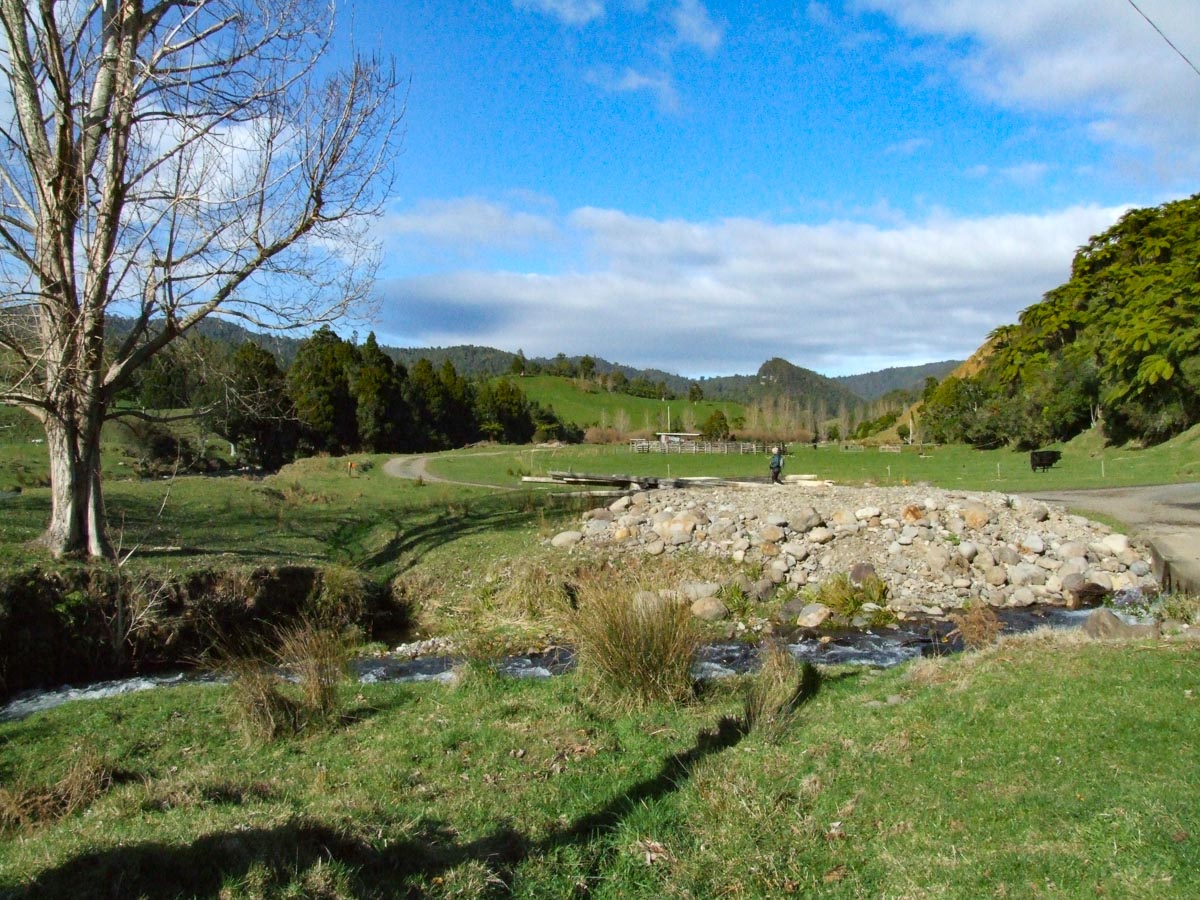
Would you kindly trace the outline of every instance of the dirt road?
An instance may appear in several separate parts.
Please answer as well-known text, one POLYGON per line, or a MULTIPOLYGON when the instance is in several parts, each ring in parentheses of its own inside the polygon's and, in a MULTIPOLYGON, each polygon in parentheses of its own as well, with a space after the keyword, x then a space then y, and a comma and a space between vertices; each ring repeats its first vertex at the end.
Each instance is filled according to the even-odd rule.
POLYGON ((1098 513, 1124 524, 1130 532, 1146 539, 1154 550, 1156 571, 1163 586, 1190 592, 1200 591, 1200 483, 1032 493, 1027 495, 1036 499, 1058 503, 1084 514, 1098 513))
MULTIPOLYGON (((418 480, 428 483, 445 483, 488 488, 495 490, 506 491, 517 490, 512 486, 475 483, 442 478, 433 474, 428 470, 427 463, 430 457, 417 455, 395 457, 388 460, 384 465, 384 472, 390 476, 410 480, 418 480)), ((501 455, 498 450, 495 455, 501 455)))

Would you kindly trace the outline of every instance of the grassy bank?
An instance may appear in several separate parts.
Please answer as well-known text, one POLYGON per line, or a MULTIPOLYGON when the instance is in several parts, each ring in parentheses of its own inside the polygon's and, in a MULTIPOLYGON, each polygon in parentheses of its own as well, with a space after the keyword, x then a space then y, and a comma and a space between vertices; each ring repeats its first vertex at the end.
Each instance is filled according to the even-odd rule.
POLYGON ((189 687, 64 707, 0 728, 6 832, 0 846, 0 889, 11 896, 123 896, 727 896, 932 897, 1043 896, 1188 897, 1200 892, 1200 815, 1193 799, 1200 788, 1199 653, 1189 645, 1104 645, 1043 638, 1013 640, 985 653, 886 671, 828 671, 789 729, 771 739, 738 725, 744 681, 723 683, 692 702, 625 713, 593 700, 578 674, 545 682, 501 681, 473 672, 459 685, 366 685, 347 688, 348 716, 330 730, 272 743, 246 743, 234 728, 228 687, 189 687), (75 804, 34 802, 68 794, 75 804))

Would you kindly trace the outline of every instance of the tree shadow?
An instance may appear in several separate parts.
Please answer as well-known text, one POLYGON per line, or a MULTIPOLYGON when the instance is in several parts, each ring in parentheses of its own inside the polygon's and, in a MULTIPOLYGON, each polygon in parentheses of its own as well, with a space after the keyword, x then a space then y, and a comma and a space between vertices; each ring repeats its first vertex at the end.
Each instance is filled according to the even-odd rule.
MULTIPOLYGON (((184 846, 158 842, 128 844, 82 854, 22 885, 0 886, 0 895, 7 897, 143 897, 152 900, 182 896, 213 896, 254 870, 266 870, 274 884, 285 885, 310 868, 336 861, 352 870, 357 889, 370 896, 398 897, 423 895, 425 882, 472 860, 486 866, 506 892, 512 889, 517 867, 527 860, 550 855, 562 848, 601 845, 578 880, 585 884, 600 876, 612 850, 605 852, 604 839, 618 830, 628 815, 679 790, 702 760, 737 745, 749 732, 743 719, 726 716, 714 728, 700 730, 692 747, 666 757, 656 774, 629 787, 593 810, 535 840, 505 822, 474 841, 459 843, 451 824, 433 820, 422 821, 412 836, 398 841, 381 837, 400 825, 399 820, 370 823, 373 827, 350 833, 305 816, 272 828, 243 827, 207 834, 184 846)), ((810 701, 820 688, 820 677, 807 675, 797 692, 796 705, 810 701)))

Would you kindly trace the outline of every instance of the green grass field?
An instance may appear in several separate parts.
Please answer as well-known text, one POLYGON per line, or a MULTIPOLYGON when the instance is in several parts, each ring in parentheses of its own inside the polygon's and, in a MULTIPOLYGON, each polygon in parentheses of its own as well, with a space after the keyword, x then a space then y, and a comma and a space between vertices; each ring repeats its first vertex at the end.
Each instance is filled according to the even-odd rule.
POLYGON ((348 717, 331 729, 262 745, 241 739, 227 687, 188 687, 65 706, 0 728, 1 801, 0 890, 5 896, 436 897, 1071 897, 1186 898, 1200 893, 1199 732, 1200 656, 1194 646, 1064 643, 1048 637, 1011 642, 984 653, 884 671, 828 670, 790 728, 773 741, 737 727, 746 678, 717 684, 691 703, 623 713, 592 700, 577 675, 546 681, 501 681, 474 672, 456 689, 435 685, 363 685, 347 689, 348 717))
MULTIPOLYGON (((1200 889, 1198 834, 1200 649, 1193 642, 1105 646, 1041 638, 1006 643, 985 653, 882 671, 825 669, 820 689, 778 743, 736 727, 748 677, 709 687, 690 702, 626 712, 605 705, 578 674, 543 682, 496 679, 470 666, 461 685, 347 685, 347 716, 331 727, 263 744, 241 738, 229 687, 197 686, 64 706, 0 728, 0 896, 300 897, 427 896, 772 897, 1195 896, 1200 889)), ((626 447, 484 447, 430 457, 429 472, 485 487, 399 480, 384 473, 385 457, 326 458, 303 460, 264 480, 238 476, 137 480, 106 460, 108 515, 130 566, 160 569, 290 562, 349 565, 379 580, 402 580, 419 635, 454 634, 481 658, 508 647, 535 646, 556 628, 554 613, 569 601, 561 586, 584 561, 545 548, 543 539, 578 517, 579 507, 550 502, 548 485, 521 485, 520 475, 555 470, 641 474, 763 476, 766 457, 633 455, 626 447)), ((1146 450, 1101 447, 1090 437, 1067 444, 1059 467, 1031 474, 1024 454, 944 448, 896 454, 796 448, 786 470, 853 484, 921 482, 968 490, 1014 491, 1195 480, 1197 434, 1146 450)), ((0 499, 0 562, 10 570, 54 563, 26 545, 44 526, 50 499, 43 486, 0 499)), ((2 472, 44 473, 44 449, 13 433, 0 447, 2 472)), ((678 584, 680 567, 716 564, 683 558, 652 561, 662 578, 678 584)), ((636 565, 605 569, 636 584, 649 576, 636 565)))
POLYGON ((529 399, 554 410, 563 420, 585 427, 593 425, 612 427, 622 420, 626 429, 649 434, 661 431, 698 431, 701 424, 716 410, 721 410, 731 422, 743 414, 743 407, 737 403, 702 401, 693 403, 681 398, 665 401, 608 392, 579 381, 553 376, 538 375, 518 378, 517 383, 529 399))
MULTIPOLYGON (((808 475, 848 485, 868 483, 883 485, 927 483, 937 487, 983 491, 1019 492, 1188 482, 1200 479, 1200 429, 1194 429, 1169 442, 1147 449, 1106 447, 1093 435, 1085 435, 1061 447, 1063 459, 1048 472, 1032 472, 1027 454, 1008 450, 976 450, 963 446, 904 446, 901 453, 882 452, 875 446, 853 451, 826 444, 815 450, 807 445, 793 445, 785 466, 785 474, 808 475)), ((627 474, 678 477, 764 477, 767 473, 767 455, 634 453, 627 444, 599 446, 579 445, 551 448, 497 448, 438 456, 431 465, 432 472, 450 479, 507 486, 515 485, 519 474, 544 475, 552 470, 594 474, 627 474)))

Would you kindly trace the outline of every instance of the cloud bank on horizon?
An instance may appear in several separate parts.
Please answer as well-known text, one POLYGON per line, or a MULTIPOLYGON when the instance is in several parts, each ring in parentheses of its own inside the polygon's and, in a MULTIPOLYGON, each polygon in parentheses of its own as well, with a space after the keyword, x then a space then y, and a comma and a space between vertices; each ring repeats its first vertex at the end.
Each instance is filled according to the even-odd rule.
POLYGON ((412 71, 401 195, 380 227, 386 256, 378 284, 380 340, 402 346, 488 345, 537 356, 588 354, 691 376, 749 373, 773 356, 831 375, 968 356, 988 334, 1068 277, 1073 251, 1129 209, 1194 193, 1200 144, 1200 17, 1168 0, 1014 0, 1002 5, 963 0, 833 0, 766 12, 709 0, 498 0, 469 4, 359 3, 394 37, 398 64, 412 71))

